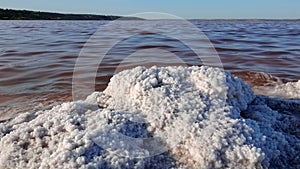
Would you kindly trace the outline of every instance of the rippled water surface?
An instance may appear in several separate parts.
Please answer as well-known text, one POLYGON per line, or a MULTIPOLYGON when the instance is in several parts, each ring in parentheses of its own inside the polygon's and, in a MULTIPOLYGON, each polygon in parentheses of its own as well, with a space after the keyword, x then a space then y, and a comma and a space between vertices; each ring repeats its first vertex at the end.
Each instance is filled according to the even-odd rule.
MULTIPOLYGON (((76 60, 81 50, 89 38, 100 28, 109 23, 106 21, 0 21, 0 110, 2 114, 23 111, 31 105, 35 106, 38 103, 42 107, 57 102, 71 100, 72 82, 73 71, 76 60)), ((271 81, 281 82, 294 81, 299 79, 300 71, 299 67, 300 63, 300 21, 213 21, 193 20, 192 23, 205 33, 218 53, 225 69, 229 70, 242 78, 252 86, 259 85, 267 85, 271 81)), ((188 65, 201 65, 190 52, 188 52, 181 46, 171 40, 167 37, 149 37, 149 34, 144 36, 137 36, 131 41, 122 44, 120 48, 115 49, 101 64, 101 70, 98 70, 96 81, 96 90, 103 90, 111 77, 120 63, 120 59, 117 54, 125 53, 131 50, 135 51, 151 49, 155 48, 163 50, 170 48, 171 53, 175 54, 190 61, 188 65)), ((167 58, 171 56, 167 56, 163 59, 156 56, 158 59, 150 60, 141 56, 137 59, 129 60, 123 65, 131 67, 143 64, 149 66, 158 64, 169 65, 177 65, 176 61, 167 58)), ((116 28, 103 33, 107 36, 107 40, 114 38, 119 30, 116 28)), ((149 26, 149 30, 155 28, 143 23, 147 21, 128 21, 122 24, 133 24, 149 26)), ((177 31, 179 35, 188 40, 192 41, 194 36, 184 32, 177 31)), ((154 57, 158 54, 150 51, 149 56, 154 57)), ((175 32, 176 33, 177 28, 173 28, 175 32)))

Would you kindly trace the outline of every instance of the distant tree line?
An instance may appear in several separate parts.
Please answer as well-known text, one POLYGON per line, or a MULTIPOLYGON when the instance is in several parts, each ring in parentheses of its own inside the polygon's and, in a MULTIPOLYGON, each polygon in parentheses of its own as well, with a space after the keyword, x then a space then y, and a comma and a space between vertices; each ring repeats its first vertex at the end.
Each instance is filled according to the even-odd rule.
POLYGON ((119 16, 97 15, 87 14, 65 14, 57 13, 45 12, 35 11, 23 10, 3 9, 0 8, 0 20, 113 20, 118 19, 121 17, 119 16))

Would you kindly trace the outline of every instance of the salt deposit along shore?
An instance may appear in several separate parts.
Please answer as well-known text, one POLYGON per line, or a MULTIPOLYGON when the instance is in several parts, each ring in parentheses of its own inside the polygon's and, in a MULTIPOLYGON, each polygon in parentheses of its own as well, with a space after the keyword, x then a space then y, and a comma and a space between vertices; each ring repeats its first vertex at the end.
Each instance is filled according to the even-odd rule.
POLYGON ((240 79, 219 69, 202 66, 203 67, 152 67, 148 69, 141 67, 123 71, 114 76, 105 91, 92 93, 85 101, 67 102, 49 109, 32 113, 23 113, 13 119, 0 123, 0 168, 300 168, 300 120, 294 115, 300 113, 299 99, 300 83, 290 84, 285 88, 281 85, 280 91, 289 90, 289 94, 295 94, 293 99, 273 98, 255 95, 251 89, 240 79))

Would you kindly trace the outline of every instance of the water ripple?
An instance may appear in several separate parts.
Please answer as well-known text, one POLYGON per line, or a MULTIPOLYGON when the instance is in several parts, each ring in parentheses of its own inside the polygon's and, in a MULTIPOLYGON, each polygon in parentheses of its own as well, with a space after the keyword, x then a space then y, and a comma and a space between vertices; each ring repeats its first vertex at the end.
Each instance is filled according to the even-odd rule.
MULTIPOLYGON (((81 49, 92 34, 102 25, 108 23, 103 21, 0 21, 0 47, 0 100, 7 100, 21 94, 33 95, 47 92, 52 93, 70 93, 72 85, 72 76, 75 63, 81 49), (4 94, 6 99, 1 99, 4 94)), ((300 22, 292 21, 211 21, 195 20, 191 22, 201 29, 211 41, 215 47, 223 63, 225 68, 233 72, 248 81, 255 76, 256 80, 260 78, 264 84, 266 80, 270 80, 293 81, 299 79, 300 71, 299 67, 300 63, 300 22), (262 74, 252 72, 263 72, 268 75, 262 74)), ((119 51, 113 51, 113 54, 123 53, 127 50, 149 50, 156 48, 169 51, 175 54, 181 55, 195 65, 202 65, 196 60, 194 60, 195 56, 190 52, 177 45, 176 41, 166 38, 153 36, 153 42, 160 41, 159 43, 146 44, 143 38, 137 36, 136 38, 119 48, 119 51)), ((116 69, 119 65, 119 59, 114 54, 101 63, 101 70, 98 70, 96 81, 96 89, 103 90, 116 69)), ((120 69, 136 66, 142 64, 149 66, 156 64, 173 65, 179 64, 167 57, 167 59, 147 60, 146 56, 142 56, 137 60, 133 60, 130 62, 124 62, 120 69)), ((177 32, 191 40, 195 41, 192 35, 187 35, 186 32, 177 32)), ((108 38, 114 36, 114 32, 119 30, 110 30, 107 34, 108 38)), ((142 32, 146 36, 151 36, 152 32, 142 32)), ((155 53, 150 53, 150 57, 155 56, 155 53)), ((170 30, 179 31, 171 27, 170 30)), ((259 81, 253 85, 261 83, 259 81)), ((168 25, 163 26, 167 29, 168 25)))

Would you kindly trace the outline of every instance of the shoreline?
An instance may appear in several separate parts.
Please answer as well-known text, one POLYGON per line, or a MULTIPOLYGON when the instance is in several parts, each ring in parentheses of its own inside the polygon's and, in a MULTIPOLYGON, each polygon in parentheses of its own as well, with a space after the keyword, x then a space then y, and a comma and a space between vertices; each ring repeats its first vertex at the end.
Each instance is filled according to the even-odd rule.
MULTIPOLYGON (((60 92, 42 93, 15 94, 11 95, 8 94, 0 96, 0 104, 2 108, 0 110, 1 114, 0 115, 0 122, 10 119, 19 114, 23 112, 23 113, 27 111, 34 110, 43 110, 43 106, 50 108, 56 105, 60 104, 64 102, 68 102, 72 101, 72 96, 71 91, 64 91, 63 93, 60 92), (21 103, 17 106, 12 103, 18 102, 21 103)), ((231 72, 232 75, 242 79, 247 85, 249 85, 256 95, 261 95, 264 97, 271 97, 279 99, 283 99, 288 100, 293 98, 283 94, 283 92, 279 93, 273 91, 282 86, 291 83, 297 83, 297 80, 289 81, 282 81, 277 77, 272 76, 261 72, 231 72)), ((103 88, 103 84, 100 84, 101 88, 100 92, 106 89, 103 88)))
POLYGON ((298 153, 296 142, 300 142, 299 118, 292 116, 289 112, 297 111, 300 107, 300 99, 296 99, 295 104, 288 100, 283 102, 269 97, 255 95, 251 89, 240 79, 218 69, 204 66, 200 67, 154 67, 148 68, 140 67, 120 72, 112 78, 107 88, 102 92, 96 92, 88 96, 86 100, 59 104, 47 110, 39 110, 22 114, 8 121, 0 123, 0 147, 3 151, 0 156, 0 166, 11 168, 16 166, 31 167, 86 167, 90 166, 111 167, 130 166, 128 167, 150 166, 154 163, 162 167, 170 166, 181 168, 211 168, 206 164, 211 164, 215 166, 264 167, 289 167, 299 165, 299 161, 292 161, 298 153), (139 138, 152 138, 152 135, 162 138, 165 144, 153 141, 150 147, 141 144, 139 138), (137 116, 141 115, 147 123, 137 122, 137 116), (133 140, 122 140, 121 134, 125 135, 133 140), (140 163, 130 163, 131 158, 136 158, 140 163), (19 151, 23 152, 24 156, 18 157, 19 151), (220 161, 220 157, 228 159, 220 161), (152 147, 162 147, 157 150, 152 147), (49 155, 55 157, 49 159, 49 155), (144 157, 148 157, 146 161, 144 161, 144 157), (116 163, 110 163, 116 159, 116 163), (134 143, 134 139, 139 142, 134 143), (163 146, 168 145, 167 149, 163 146))

